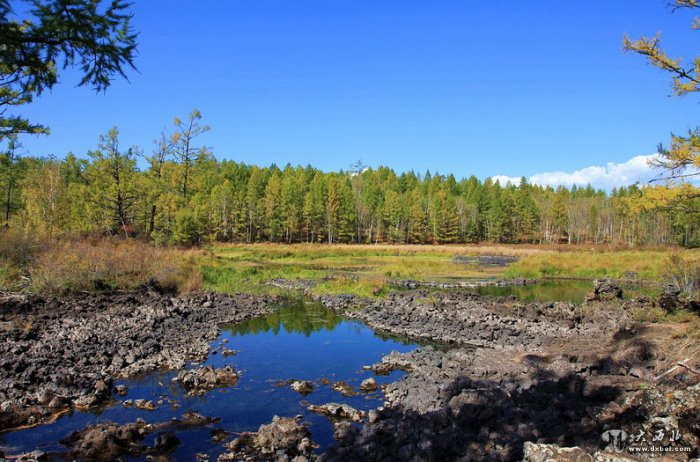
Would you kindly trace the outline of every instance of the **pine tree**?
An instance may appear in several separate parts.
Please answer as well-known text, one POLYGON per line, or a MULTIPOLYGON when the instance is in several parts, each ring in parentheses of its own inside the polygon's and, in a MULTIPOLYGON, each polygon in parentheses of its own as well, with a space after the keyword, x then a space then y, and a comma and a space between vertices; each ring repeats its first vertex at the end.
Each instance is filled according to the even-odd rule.
POLYGON ((415 187, 410 194, 409 228, 408 235, 408 239, 409 243, 423 243, 427 242, 427 233, 428 231, 427 216, 422 195, 419 187, 415 187))
POLYGON ((267 179, 267 173, 258 167, 254 166, 249 177, 246 187, 247 225, 247 242, 252 242, 258 239, 258 233, 262 223, 262 218, 264 215, 264 207, 262 203, 264 195, 267 179))
POLYGON ((200 123, 202 117, 200 112, 196 109, 190 113, 187 121, 182 121, 179 117, 174 118, 175 132, 171 135, 170 144, 174 156, 180 163, 181 167, 180 190, 183 197, 186 201, 191 192, 189 188, 192 171, 198 157, 207 153, 204 148, 193 146, 195 139, 210 129, 207 125, 202 126, 200 123))
POLYGON ((502 242, 505 238, 507 234, 507 228, 510 218, 507 214, 502 195, 502 189, 499 183, 497 182, 490 187, 488 207, 486 223, 486 229, 487 239, 492 242, 502 242))
POLYGON ((355 232, 354 225, 356 218, 351 184, 349 179, 346 175, 341 174, 338 179, 340 206, 338 213, 338 226, 337 235, 340 242, 348 243, 355 241, 355 232))
POLYGON ((555 229, 556 241, 558 242, 563 237, 568 236, 569 218, 567 206, 567 200, 564 189, 560 187, 555 194, 552 206, 553 222, 555 229))
POLYGON ((303 201, 305 194, 305 176, 304 172, 301 168, 295 169, 288 165, 283 172, 280 203, 281 216, 285 242, 290 243, 296 239, 299 233, 302 221, 303 201))
POLYGON ((113 233, 122 233, 127 236, 132 234, 133 209, 140 196, 136 183, 136 165, 132 148, 122 152, 119 147, 118 131, 115 126, 105 135, 100 136, 100 142, 98 150, 89 153, 92 162, 86 172, 89 183, 89 195, 96 221, 102 230, 113 233))
POLYGON ((282 235, 282 223, 281 206, 280 208, 282 188, 281 180, 278 174, 273 174, 270 178, 266 186, 264 198, 266 232, 268 240, 272 242, 280 242, 282 235))
POLYGON ((132 15, 128 11, 130 4, 120 0, 113 0, 104 7, 99 0, 49 0, 25 2, 32 6, 22 7, 20 1, 11 2, 4 0, 0 2, 0 34, 2 41, 0 52, 0 141, 9 136, 21 133, 49 133, 47 128, 19 116, 5 116, 8 108, 28 104, 45 90, 50 90, 59 80, 59 69, 76 68, 83 72, 79 84, 92 86, 97 93, 109 87, 115 74, 125 77, 125 68, 134 68, 137 35, 131 28, 132 15))
POLYGON ((19 193, 19 184, 24 173, 24 169, 19 154, 19 149, 21 149, 21 145, 18 141, 16 133, 9 136, 9 141, 6 151, 0 155, 0 199, 2 202, 2 211, 4 219, 4 226, 9 228, 11 215, 21 206, 21 197, 19 193))
POLYGON ((434 198, 432 207, 434 224, 433 225, 435 242, 439 244, 456 243, 458 236, 458 220, 455 201, 453 196, 445 189, 440 189, 436 194, 434 198))
POLYGON ((324 218, 325 220, 326 184, 323 176, 320 172, 316 172, 313 177, 310 184, 309 189, 305 196, 303 214, 307 242, 317 242, 323 239, 325 233, 324 218))
POLYGON ((403 214, 402 206, 400 196, 396 191, 388 190, 385 194, 383 213, 384 229, 388 230, 386 233, 388 241, 394 243, 401 242, 403 239, 403 232, 402 228, 403 214))
MULTIPOLYGON (((659 33, 653 37, 641 37, 635 41, 625 35, 623 39, 623 48, 627 51, 632 51, 645 57, 650 64, 670 74, 672 79, 672 87, 675 94, 681 96, 691 93, 700 92, 700 56, 695 56, 689 65, 685 65, 680 58, 673 58, 668 55, 661 46, 661 37, 659 33)), ((685 180, 689 177, 700 175, 700 127, 688 131, 687 136, 671 135, 671 143, 669 149, 659 145, 660 158, 653 161, 653 165, 664 169, 668 178, 679 178, 685 180)), ((673 5, 673 10, 686 9, 700 9, 700 3, 696 0, 674 0, 673 5)), ((693 199, 700 196, 700 192, 696 189, 685 199, 693 199)), ((696 17, 690 27, 697 30, 700 26, 700 22, 696 17)))

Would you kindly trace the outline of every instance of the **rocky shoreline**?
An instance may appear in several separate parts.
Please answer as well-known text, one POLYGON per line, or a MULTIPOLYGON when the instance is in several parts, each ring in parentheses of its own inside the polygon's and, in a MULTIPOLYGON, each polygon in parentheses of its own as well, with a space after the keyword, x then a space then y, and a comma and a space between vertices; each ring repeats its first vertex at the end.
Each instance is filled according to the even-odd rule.
POLYGON ((637 456, 605 452, 601 437, 607 430, 625 428, 642 429, 649 434, 671 427, 684 436, 680 443, 695 449, 693 453, 674 453, 669 460, 686 460, 700 455, 700 376, 685 369, 664 381, 654 380, 659 355, 653 342, 641 333, 632 318, 633 310, 649 306, 647 301, 608 299, 581 305, 565 303, 523 303, 511 298, 485 298, 457 291, 429 292, 419 290, 393 294, 385 300, 370 303, 358 311, 351 300, 329 297, 320 299, 324 304, 379 331, 442 343, 451 347, 425 347, 406 354, 392 353, 371 367, 377 374, 400 368, 410 374, 385 388, 386 404, 359 430, 347 433, 339 443, 320 458, 327 461, 366 460, 500 460, 658 460, 658 454, 637 456))
MULTIPOLYGON (((648 301, 596 296, 587 304, 521 302, 513 298, 480 297, 460 290, 408 289, 376 301, 341 295, 316 297, 320 303, 346 317, 362 321, 377 332, 432 344, 404 354, 393 352, 369 367, 378 375, 400 368, 409 374, 384 387, 385 406, 367 413, 353 413, 341 404, 330 403, 312 408, 334 420, 337 444, 323 454, 315 454, 309 432, 294 419, 279 418, 256 432, 223 443, 228 452, 219 460, 316 460, 334 461, 551 460, 575 454, 577 460, 656 460, 647 455, 609 454, 600 436, 610 429, 638 428, 651 433, 662 426, 679 431, 683 439, 673 442, 694 448, 694 452, 672 454, 676 461, 700 456, 700 376, 697 372, 699 358, 659 380, 661 353, 647 329, 634 320, 633 311, 650 306, 648 301)), ((211 294, 180 297, 141 292, 124 294, 77 295, 61 298, 13 296, 0 300, 0 326, 4 340, 0 345, 0 430, 48 422, 55 414, 74 407, 91 408, 107 404, 114 394, 113 379, 160 369, 182 369, 187 362, 206 359, 221 324, 238 322, 270 313, 280 299, 245 295, 227 296, 211 294)), ((176 440, 160 441, 160 450, 127 441, 130 434, 136 441, 157 429, 140 423, 87 428, 69 442, 75 456, 91 458, 84 442, 108 434, 119 440, 124 455, 157 454, 176 440)), ((178 374, 178 380, 197 393, 236 382, 235 371, 200 368, 178 374)), ((288 386, 302 394, 313 393, 313 388, 292 381, 288 386)))
POLYGON ((51 421, 56 415, 71 408, 93 408, 106 404, 113 395, 113 382, 115 378, 138 375, 158 369, 182 369, 188 361, 200 361, 206 358, 212 341, 218 336, 220 324, 238 322, 269 313, 277 299, 245 295, 227 296, 214 294, 174 297, 145 291, 134 293, 100 294, 76 294, 58 298, 16 295, 0 299, 0 330, 3 340, 0 344, 0 431, 23 426, 29 426, 51 421))

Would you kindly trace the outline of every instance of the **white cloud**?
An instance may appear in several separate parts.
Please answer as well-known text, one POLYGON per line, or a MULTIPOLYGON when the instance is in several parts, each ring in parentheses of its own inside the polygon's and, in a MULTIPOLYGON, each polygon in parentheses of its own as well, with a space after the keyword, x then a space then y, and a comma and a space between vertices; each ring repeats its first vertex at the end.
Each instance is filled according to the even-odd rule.
POLYGON ((491 177, 491 179, 494 183, 499 181, 500 185, 504 186, 509 183, 516 185, 520 184, 520 177, 511 177, 504 175, 496 175, 491 177))
MULTIPOLYGON (((656 158, 658 154, 636 156, 625 162, 621 163, 610 162, 603 166, 590 166, 571 172, 558 171, 538 173, 529 177, 528 181, 532 184, 555 187, 561 185, 569 187, 575 185, 584 186, 589 184, 595 188, 609 190, 615 187, 626 186, 636 183, 646 183, 654 178, 658 178, 661 171, 650 166, 649 161, 656 158)), ((501 175, 492 176, 493 181, 498 180, 502 186, 510 182, 516 185, 520 183, 520 178, 501 175)))

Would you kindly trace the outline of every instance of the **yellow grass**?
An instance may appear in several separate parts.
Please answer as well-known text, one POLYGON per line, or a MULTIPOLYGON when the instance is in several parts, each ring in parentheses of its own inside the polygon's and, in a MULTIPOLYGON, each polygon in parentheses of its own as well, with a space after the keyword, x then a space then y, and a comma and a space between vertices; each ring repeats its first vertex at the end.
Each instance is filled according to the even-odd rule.
POLYGON ((674 252, 693 264, 700 262, 700 250, 686 250, 659 248, 643 249, 619 249, 602 246, 475 245, 434 246, 428 245, 389 245, 257 244, 251 245, 219 244, 210 248, 208 257, 201 260, 205 286, 216 290, 266 292, 270 290, 264 283, 274 278, 307 279, 318 282, 313 291, 338 293, 344 291, 368 295, 384 292, 390 282, 406 279, 447 282, 475 278, 594 278, 607 276, 618 278, 634 275, 643 280, 655 282, 663 278, 670 255, 674 252), (518 256, 519 261, 507 267, 493 267, 456 263, 451 259, 458 255, 468 256, 485 255, 518 256))
POLYGON ((39 293, 50 292, 109 290, 130 290, 145 286, 173 292, 186 292, 200 290, 202 281, 198 260, 205 253, 198 250, 182 250, 157 247, 140 241, 94 237, 77 240, 57 239, 26 234, 18 231, 11 230, 0 233, 0 290, 27 290, 39 293))

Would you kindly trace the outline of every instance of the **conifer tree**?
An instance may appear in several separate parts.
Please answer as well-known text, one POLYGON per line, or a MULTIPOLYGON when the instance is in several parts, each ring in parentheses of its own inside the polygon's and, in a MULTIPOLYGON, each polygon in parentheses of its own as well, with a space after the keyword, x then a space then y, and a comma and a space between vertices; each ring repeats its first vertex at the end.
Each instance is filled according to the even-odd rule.
POLYGON ((21 147, 16 134, 9 136, 7 148, 5 152, 0 155, 0 200, 2 203, 2 210, 4 221, 4 226, 9 228, 11 215, 20 207, 20 197, 18 187, 22 177, 24 169, 19 154, 21 147))
POLYGON ((27 104, 46 90, 52 89, 59 80, 59 70, 69 68, 78 68, 82 74, 79 85, 91 86, 97 93, 109 87, 115 75, 126 77, 125 72, 128 68, 134 68, 134 59, 136 55, 136 35, 131 28, 132 15, 128 10, 130 4, 120 0, 111 0, 105 9, 100 0, 52 0, 18 1, 0 0, 0 35, 2 39, 0 50, 0 141, 9 136, 21 133, 47 133, 48 129, 23 117, 6 113, 12 108, 27 104), (23 7, 23 3, 29 4, 29 8, 23 7))
MULTIPOLYGON (((630 51, 644 56, 651 65, 663 70, 671 75, 673 92, 679 96, 700 92, 700 55, 694 57, 690 63, 686 63, 680 58, 673 58, 662 48, 660 33, 652 37, 643 36, 635 41, 625 34, 623 38, 623 47, 626 51, 630 51)), ((668 178, 684 179, 695 176, 700 175, 700 127, 688 130, 686 135, 671 134, 671 142, 669 148, 659 145, 660 158, 654 161, 653 164, 664 169, 668 178)), ((700 3, 696 0, 673 0, 673 11, 693 10, 700 9, 700 3)), ((690 27, 696 30, 700 29, 700 19, 696 18, 692 19, 690 27)), ((692 192, 690 197, 695 197, 700 194, 697 190, 692 192)))
POLYGON ((112 233, 122 233, 127 236, 132 235, 133 215, 133 209, 140 196, 136 182, 136 164, 132 148, 122 152, 119 145, 119 131, 114 127, 105 135, 101 135, 98 150, 89 153, 92 161, 85 173, 89 182, 90 203, 94 206, 93 212, 96 222, 101 228, 112 233))

